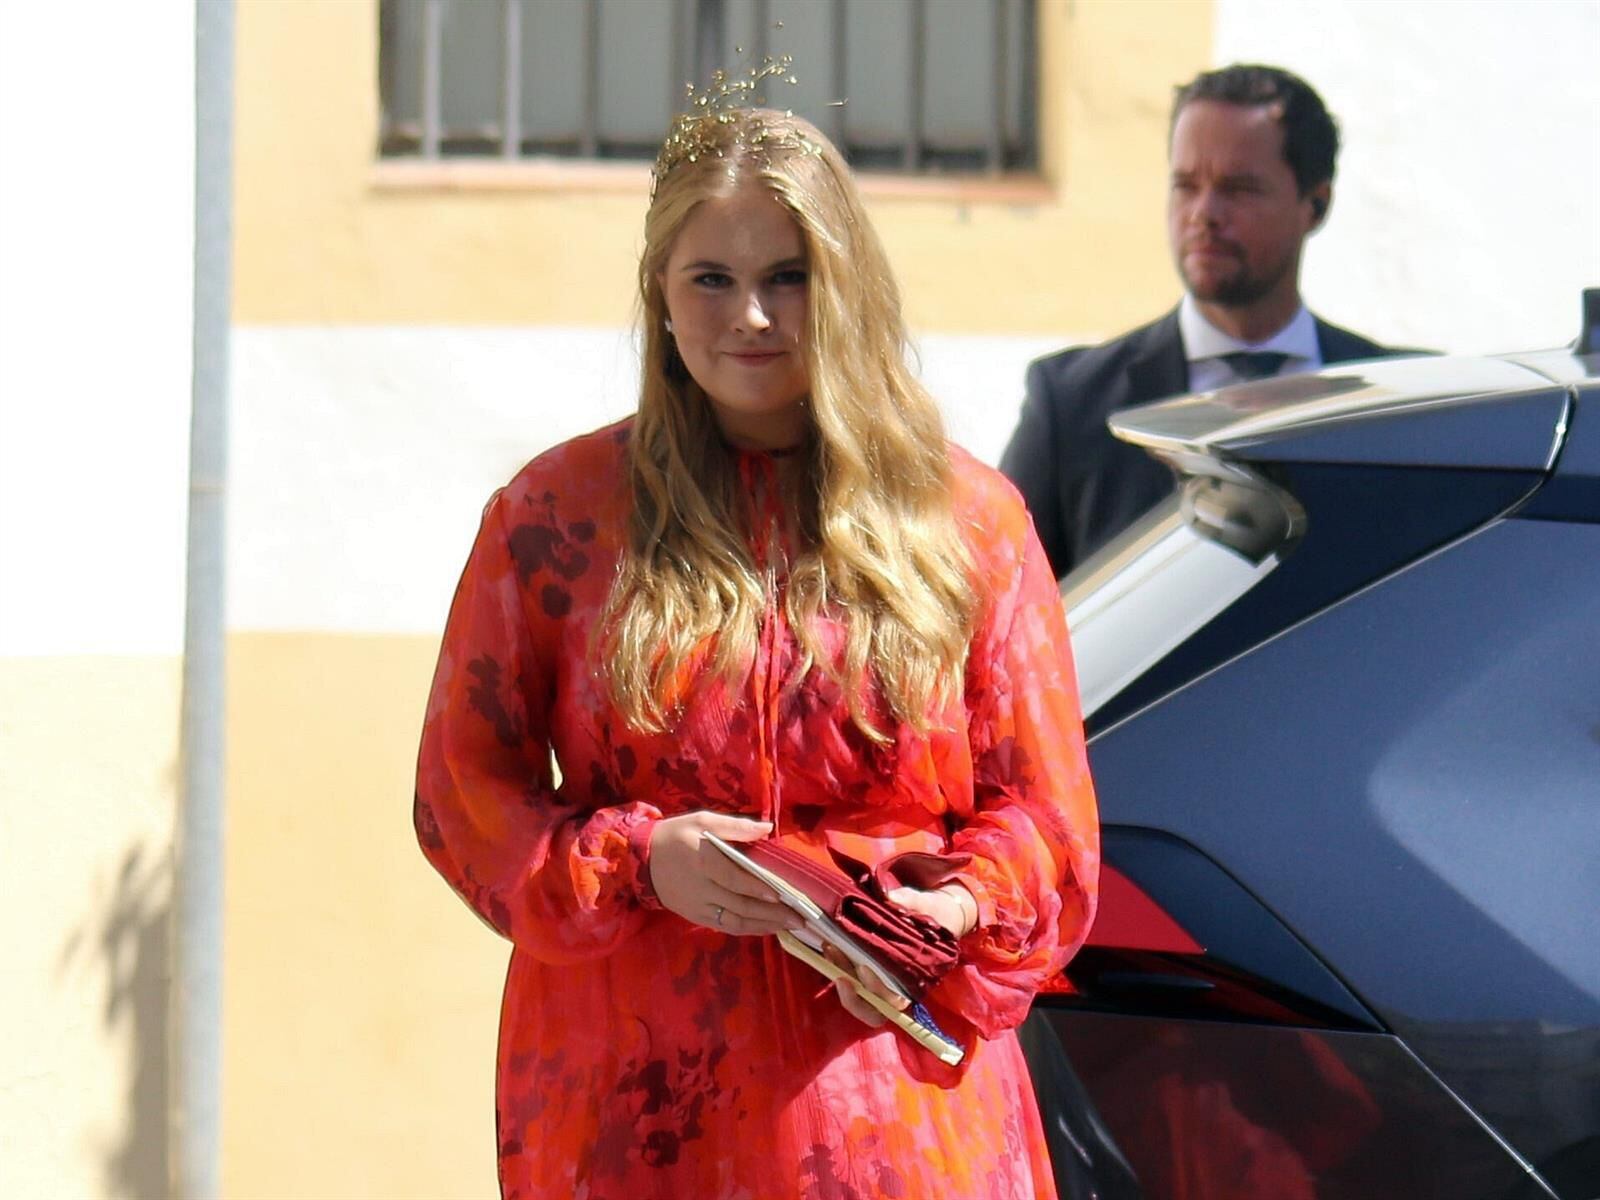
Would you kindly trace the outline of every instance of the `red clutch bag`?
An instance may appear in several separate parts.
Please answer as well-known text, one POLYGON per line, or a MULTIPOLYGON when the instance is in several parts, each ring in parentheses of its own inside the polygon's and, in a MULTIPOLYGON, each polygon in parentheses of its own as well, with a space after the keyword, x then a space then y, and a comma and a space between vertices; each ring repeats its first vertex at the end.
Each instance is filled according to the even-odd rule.
POLYGON ((912 999, 919 999, 958 963, 959 951, 957 936, 931 918, 898 905, 887 899, 887 892, 901 885, 930 890, 948 881, 967 860, 966 855, 945 857, 915 852, 895 856, 873 869, 837 851, 829 850, 834 866, 829 866, 775 841, 744 843, 737 848, 752 862, 781 879, 803 895, 899 982, 912 999))

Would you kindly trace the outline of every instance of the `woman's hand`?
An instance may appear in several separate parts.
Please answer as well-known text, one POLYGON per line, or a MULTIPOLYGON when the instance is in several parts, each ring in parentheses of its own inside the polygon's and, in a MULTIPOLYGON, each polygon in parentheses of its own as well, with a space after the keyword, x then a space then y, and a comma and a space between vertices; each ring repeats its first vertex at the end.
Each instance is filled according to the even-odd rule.
POLYGON ((864 967, 855 967, 842 952, 830 945, 824 947, 824 955, 836 965, 853 974, 854 984, 848 979, 837 980, 833 985, 842 1006, 852 1015, 869 1026, 878 1027, 886 1024, 887 1018, 860 996, 859 992, 870 991, 897 1009, 909 1008, 909 1001, 891 990, 874 972, 864 967))
MULTIPOLYGON (((978 922, 978 903, 965 886, 953 882, 927 892, 903 886, 887 893, 887 898, 900 906, 923 914, 942 925, 959 939, 971 931, 978 922)), ((854 973, 859 982, 856 986, 842 980, 834 985, 841 1005, 856 1018, 873 1027, 882 1026, 887 1019, 857 994, 858 990, 871 991, 898 1009, 908 1008, 909 1002, 895 994, 867 969, 859 968, 854 973)), ((838 965, 849 970, 850 964, 841 953, 828 946, 826 955, 838 965)))
POLYGON ((662 905, 692 923, 739 936, 763 935, 803 926, 802 919, 779 901, 771 889, 729 860, 702 836, 709 832, 731 843, 756 841, 771 833, 771 823, 709 811, 697 811, 659 820, 651 833, 649 864, 651 884, 662 905))
POLYGON ((979 914, 977 902, 970 891, 959 882, 951 882, 933 890, 925 891, 908 887, 895 888, 887 893, 888 900, 905 908, 923 914, 946 928, 958 939, 965 937, 977 925, 979 914))

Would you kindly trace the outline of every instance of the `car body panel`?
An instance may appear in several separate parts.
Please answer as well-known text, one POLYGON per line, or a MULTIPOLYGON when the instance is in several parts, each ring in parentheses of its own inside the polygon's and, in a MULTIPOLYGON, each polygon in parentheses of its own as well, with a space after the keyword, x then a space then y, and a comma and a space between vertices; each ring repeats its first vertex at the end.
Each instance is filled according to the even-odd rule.
MULTIPOLYGON (((1023 1034, 1064 1193, 1113 1200, 1208 1200, 1212 1197, 1600 1200, 1600 642, 1600 355, 1564 350, 1489 358, 1438 356, 1353 363, 1128 409, 1112 417, 1113 432, 1163 460, 1179 474, 1178 499, 1062 582, 1069 606, 1140 642, 1106 655, 1087 724, 1110 871, 1144 916, 1112 920, 1039 1003, 1023 1034), (1199 572, 1135 550, 1176 520, 1252 570, 1199 572), (1258 523, 1249 497, 1273 499, 1292 520, 1258 523), (1128 593, 1141 601, 1145 622, 1111 621, 1128 593), (1182 931, 1189 942, 1142 936, 1158 926, 1182 931)), ((1598 291, 1586 296, 1589 326, 1600 309, 1598 291)))
POLYGON ((1439 404, 1360 416, 1228 447, 1229 452, 1253 462, 1321 462, 1516 470, 1543 470, 1551 464, 1562 436, 1562 424, 1570 399, 1565 389, 1552 386, 1506 396, 1486 397, 1469 404, 1439 404))
MULTIPOLYGON (((1257 1018, 1310 1026, 1376 1031, 1384 1029, 1376 1016, 1276 917, 1216 863, 1179 839, 1147 829, 1105 824, 1102 829, 1103 879, 1125 879, 1156 911, 1187 934, 1187 946, 1170 939, 1155 948, 1134 926, 1122 940, 1107 934, 1119 921, 1097 919, 1088 944, 1070 963, 1066 975, 1075 988, 1075 1007, 1107 1006, 1113 1011, 1195 1017, 1254 1014, 1257 1018), (1182 912, 1181 926, 1170 914, 1182 912)), ((1102 908, 1107 908, 1127 895, 1127 888, 1102 888, 1102 908)))
POLYGON ((1569 1139, 1600 1129, 1600 940, 1594 936, 1595 897, 1600 895, 1600 636, 1600 526, 1502 519, 1278 636, 1093 740, 1090 751, 1104 820, 1172 833, 1221 863, 1325 960, 1446 1082, 1533 1162, 1558 1153, 1569 1139))
POLYGON ((1556 383, 1574 386, 1580 386, 1600 379, 1600 352, 1580 353, 1571 348, 1511 354, 1500 356, 1501 361, 1513 363, 1531 370, 1556 383))
MULTIPOLYGON (((1591 381, 1572 387, 1573 401, 1564 440, 1549 480, 1531 500, 1526 509, 1526 515, 1547 519, 1594 522, 1600 520, 1600 382, 1591 381)), ((1593 356, 1588 360, 1600 372, 1600 356, 1593 356)))
MULTIPOLYGON (((1087 716, 1087 726, 1094 734, 1236 656, 1437 548, 1451 542, 1524 503, 1544 477, 1532 471, 1424 470, 1388 466, 1308 463, 1277 465, 1275 475, 1303 504, 1308 517, 1304 534, 1275 570, 1087 716)), ((1185 597, 1185 613, 1197 602, 1185 597)))

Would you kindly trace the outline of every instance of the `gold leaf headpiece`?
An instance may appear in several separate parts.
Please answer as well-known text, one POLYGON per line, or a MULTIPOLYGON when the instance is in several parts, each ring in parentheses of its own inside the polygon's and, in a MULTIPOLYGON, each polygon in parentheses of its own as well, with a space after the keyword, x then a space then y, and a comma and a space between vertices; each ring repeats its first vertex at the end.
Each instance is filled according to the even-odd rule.
POLYGON ((757 91, 764 80, 776 77, 789 84, 798 82, 790 72, 792 56, 764 57, 761 64, 736 77, 718 68, 705 89, 697 92, 692 84, 686 85, 687 111, 677 115, 662 145, 652 171, 651 199, 662 181, 676 167, 685 162, 696 162, 703 156, 726 157, 729 151, 760 151, 782 148, 820 155, 821 146, 794 128, 774 128, 752 110, 766 101, 757 91))

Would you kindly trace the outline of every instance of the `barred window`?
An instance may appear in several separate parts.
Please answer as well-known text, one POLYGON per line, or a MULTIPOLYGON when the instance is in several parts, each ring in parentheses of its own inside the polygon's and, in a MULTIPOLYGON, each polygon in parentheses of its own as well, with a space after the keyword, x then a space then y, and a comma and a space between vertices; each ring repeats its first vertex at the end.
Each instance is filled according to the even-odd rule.
POLYGON ((830 135, 855 167, 929 173, 992 173, 1032 169, 1037 166, 1035 0, 381 0, 380 13, 381 156, 429 159, 467 157, 650 160, 673 114, 683 109, 686 81, 702 85, 717 66, 736 73, 768 56, 793 55, 796 84, 766 80, 766 101, 806 116, 830 135))

